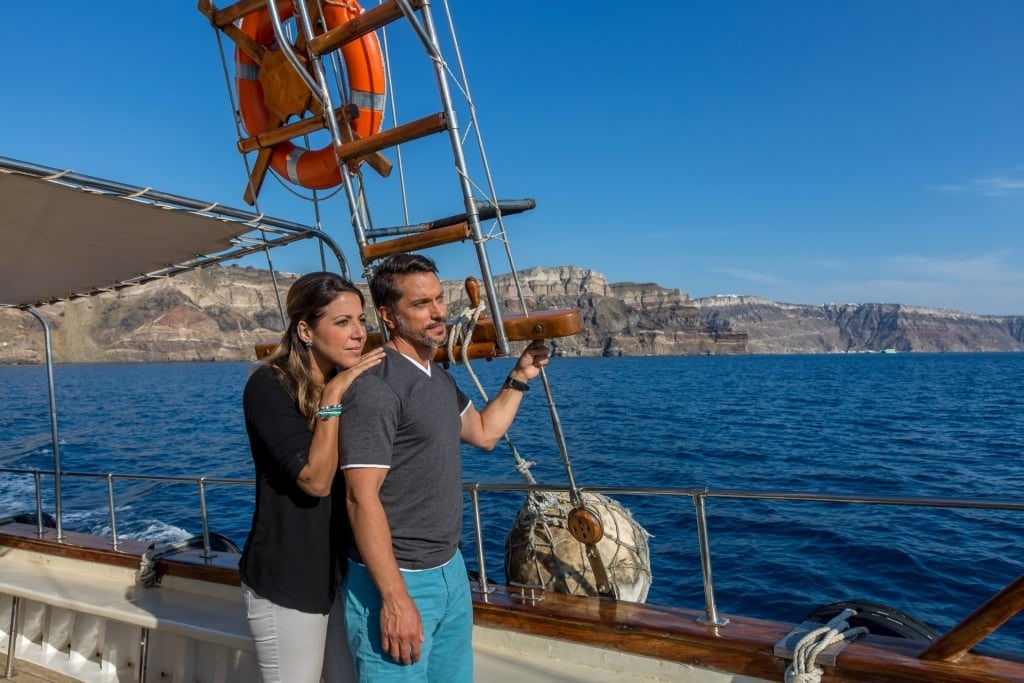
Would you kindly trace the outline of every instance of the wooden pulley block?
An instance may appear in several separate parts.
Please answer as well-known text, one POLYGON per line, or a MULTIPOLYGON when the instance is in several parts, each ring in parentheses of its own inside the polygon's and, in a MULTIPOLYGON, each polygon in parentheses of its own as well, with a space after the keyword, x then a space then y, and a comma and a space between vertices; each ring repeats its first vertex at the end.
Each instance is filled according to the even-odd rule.
POLYGON ((577 507, 567 515, 566 528, 577 541, 589 546, 598 542, 603 538, 603 527, 599 517, 595 512, 585 507, 577 507))

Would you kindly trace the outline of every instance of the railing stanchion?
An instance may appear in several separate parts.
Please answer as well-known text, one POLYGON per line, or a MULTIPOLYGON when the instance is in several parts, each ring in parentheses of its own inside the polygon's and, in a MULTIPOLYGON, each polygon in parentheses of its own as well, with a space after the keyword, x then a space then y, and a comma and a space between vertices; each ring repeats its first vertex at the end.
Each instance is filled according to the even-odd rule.
POLYGON ((43 516, 41 490, 41 471, 37 469, 33 471, 35 491, 36 515, 36 535, 40 538, 44 535, 43 516))
POLYGON ((150 634, 150 628, 143 627, 140 632, 139 645, 135 678, 135 683, 146 683, 148 674, 148 653, 150 634))
POLYGON ((201 521, 203 544, 203 556, 205 560, 214 557, 211 546, 208 523, 205 487, 206 477, 201 477, 198 481, 201 521))
POLYGON ((696 513, 697 528, 704 590, 706 615, 697 619, 698 622, 716 626, 724 626, 729 620, 718 616, 714 595, 714 589, 712 576, 705 506, 706 493, 696 493, 693 497, 696 513))
POLYGON ((113 475, 109 473, 106 476, 107 484, 108 504, 109 508, 111 532, 111 542, 112 548, 116 551, 118 548, 118 538, 116 520, 116 515, 114 498, 113 479, 113 475))
POLYGON ((495 589, 490 588, 487 580, 484 548, 483 543, 482 525, 479 502, 479 489, 473 486, 470 491, 474 524, 475 537, 477 546, 478 578, 479 591, 483 596, 483 598, 486 602, 488 594, 495 589))
POLYGON ((20 596, 12 596, 11 603, 10 628, 8 634, 8 647, 4 678, 12 678, 14 674, 14 666, 16 646, 19 632, 19 628, 20 596))

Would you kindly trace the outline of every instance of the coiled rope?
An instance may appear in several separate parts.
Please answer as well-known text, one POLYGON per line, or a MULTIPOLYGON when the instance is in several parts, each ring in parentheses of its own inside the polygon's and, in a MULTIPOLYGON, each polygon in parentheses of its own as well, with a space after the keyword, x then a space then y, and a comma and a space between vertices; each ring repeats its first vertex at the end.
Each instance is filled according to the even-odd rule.
POLYGON ((138 583, 144 587, 151 588, 158 583, 157 565, 160 559, 185 550, 197 548, 203 548, 203 540, 201 536, 194 536, 181 541, 172 543, 153 543, 149 545, 147 551, 140 557, 140 566, 138 578, 138 583))
MULTIPOLYGON (((160 578, 157 571, 159 561, 168 556, 193 549, 205 549, 206 544, 202 535, 196 535, 177 542, 151 543, 140 558, 140 566, 137 580, 139 584, 146 588, 151 588, 158 585, 160 578)), ((208 536, 211 550, 232 554, 241 554, 241 549, 227 537, 211 531, 208 536)))
POLYGON ((825 649, 834 644, 852 640, 870 631, 865 627, 850 628, 847 618, 857 614, 857 610, 846 608, 825 625, 809 632, 803 636, 794 648, 793 660, 785 671, 784 683, 820 683, 823 669, 815 665, 815 660, 825 649))

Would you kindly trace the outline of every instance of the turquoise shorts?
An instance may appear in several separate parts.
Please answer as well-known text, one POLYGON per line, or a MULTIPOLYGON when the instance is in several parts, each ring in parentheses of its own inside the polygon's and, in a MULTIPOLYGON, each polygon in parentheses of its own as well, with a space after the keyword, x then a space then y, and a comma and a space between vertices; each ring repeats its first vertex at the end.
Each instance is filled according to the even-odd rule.
POLYGON ((420 662, 406 665, 397 662, 381 649, 380 620, 381 597, 365 566, 349 561, 346 580, 345 623, 359 683, 397 682, 410 683, 473 683, 472 625, 473 619, 469 580, 461 552, 457 551, 445 565, 427 570, 402 572, 409 594, 419 610, 423 625, 425 641, 422 645, 420 662))

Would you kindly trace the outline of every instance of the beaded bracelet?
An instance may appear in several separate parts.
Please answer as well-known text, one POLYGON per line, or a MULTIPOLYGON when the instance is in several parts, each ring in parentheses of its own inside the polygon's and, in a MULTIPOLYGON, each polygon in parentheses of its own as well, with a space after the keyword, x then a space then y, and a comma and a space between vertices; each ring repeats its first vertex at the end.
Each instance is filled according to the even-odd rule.
POLYGON ((325 420, 336 417, 340 417, 344 410, 344 406, 341 404, 336 404, 332 405, 320 406, 316 414, 321 420, 325 420))

